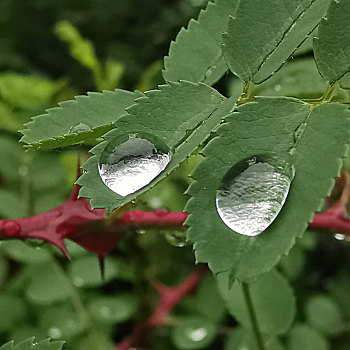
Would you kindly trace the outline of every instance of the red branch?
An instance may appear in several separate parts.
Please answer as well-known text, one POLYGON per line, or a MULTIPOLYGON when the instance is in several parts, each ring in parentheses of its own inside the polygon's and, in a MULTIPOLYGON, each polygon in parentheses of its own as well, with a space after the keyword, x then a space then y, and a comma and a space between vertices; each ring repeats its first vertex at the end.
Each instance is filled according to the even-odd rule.
POLYGON ((207 271, 207 269, 203 267, 199 267, 191 273, 180 285, 173 287, 167 287, 159 282, 155 282, 155 287, 160 296, 157 307, 151 316, 142 324, 136 326, 131 334, 118 345, 116 346, 115 350, 128 350, 143 340, 145 334, 149 329, 161 326, 165 324, 168 313, 186 296, 195 289, 200 282, 203 276, 207 271))

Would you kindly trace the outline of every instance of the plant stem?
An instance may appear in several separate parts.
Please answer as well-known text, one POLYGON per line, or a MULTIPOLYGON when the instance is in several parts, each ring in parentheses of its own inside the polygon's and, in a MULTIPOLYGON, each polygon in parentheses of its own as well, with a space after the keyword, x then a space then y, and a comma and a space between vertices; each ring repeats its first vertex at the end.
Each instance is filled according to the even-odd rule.
POLYGON ((252 300, 249 289, 249 284, 244 282, 241 283, 243 284, 241 284, 246 303, 249 315, 250 315, 251 322, 253 330, 257 344, 259 350, 266 350, 264 344, 261 333, 260 332, 258 323, 254 309, 253 303, 252 300))

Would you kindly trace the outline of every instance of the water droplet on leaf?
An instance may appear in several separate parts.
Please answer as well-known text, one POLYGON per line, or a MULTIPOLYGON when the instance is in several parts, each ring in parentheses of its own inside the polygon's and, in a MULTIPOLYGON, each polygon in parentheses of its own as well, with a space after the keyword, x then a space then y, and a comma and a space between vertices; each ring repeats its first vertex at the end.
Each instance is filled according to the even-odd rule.
POLYGON ((91 131, 91 129, 89 125, 83 123, 79 123, 79 124, 73 126, 69 129, 68 134, 78 133, 80 132, 87 131, 91 131))
POLYGON ((60 329, 59 329, 55 327, 48 329, 48 333, 49 337, 54 338, 52 339, 57 339, 62 337, 62 333, 61 333, 60 329))
POLYGON ((131 135, 128 140, 116 146, 113 141, 106 147, 101 156, 99 167, 99 173, 105 185, 114 192, 124 197, 137 191, 147 185, 163 171, 171 160, 171 155, 167 147, 159 142, 156 142, 154 137, 150 136, 146 138, 140 137, 135 135, 131 135))
POLYGON ((228 227, 237 233, 248 236, 255 236, 263 232, 275 219, 281 210, 286 200, 294 174, 294 166, 289 162, 285 162, 269 156, 257 156, 242 161, 233 166, 224 177, 220 188, 217 192, 216 199, 216 205, 219 216, 228 227))
POLYGON ((200 327, 202 328, 194 329, 188 329, 187 336, 193 341, 200 341, 204 339, 207 336, 208 332, 204 327, 200 327))

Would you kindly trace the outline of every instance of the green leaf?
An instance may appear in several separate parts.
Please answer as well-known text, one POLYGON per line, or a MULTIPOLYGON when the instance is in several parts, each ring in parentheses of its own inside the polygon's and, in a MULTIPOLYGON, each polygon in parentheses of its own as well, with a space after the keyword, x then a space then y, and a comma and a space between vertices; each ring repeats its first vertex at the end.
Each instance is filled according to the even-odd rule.
POLYGON ((175 327, 173 327, 171 336, 174 343, 178 349, 201 349, 205 348, 212 342, 214 338, 216 333, 216 329, 215 325, 207 320, 198 318, 183 318, 178 321, 175 327))
POLYGON ((108 212, 131 201, 138 195, 151 187, 166 176, 191 154, 195 151, 199 144, 209 136, 211 131, 219 124, 222 117, 229 113, 238 98, 234 97, 227 100, 215 90, 206 85, 182 81, 178 83, 172 83, 160 86, 160 89, 147 92, 145 97, 137 99, 136 104, 127 109, 128 114, 115 123, 116 128, 104 136, 105 141, 97 146, 90 152, 94 154, 84 165, 85 173, 79 178, 78 183, 81 187, 80 196, 92 199, 89 204, 94 208, 106 208, 108 212), (168 146, 173 155, 166 169, 147 186, 132 194, 122 197, 109 189, 102 181, 98 172, 98 164, 101 153, 107 146, 114 149, 113 142, 140 132, 152 135, 168 146))
POLYGON ((0 315, 1 313, 0 321, 0 332, 9 331, 17 325, 16 324, 24 319, 26 314, 26 306, 22 298, 18 296, 12 294, 8 294, 2 291, 0 298, 0 315))
MULTIPOLYGON (((254 333, 250 330, 239 327, 236 327, 229 335, 226 341, 225 345, 224 350, 260 350, 256 342, 254 333)), ((283 348, 279 342, 275 339, 270 337, 267 338, 264 343, 266 349, 273 350, 283 350, 283 348)))
POLYGON ((318 24, 328 7, 330 0, 246 0, 240 1, 235 17, 231 17, 229 22, 228 33, 224 35, 224 45, 223 50, 226 61, 231 71, 245 82, 251 81, 258 84, 269 78, 272 74, 280 68, 318 24))
POLYGON ((332 335, 336 334, 342 330, 343 324, 344 319, 340 308, 337 304, 331 297, 324 295, 316 295, 311 298, 306 304, 305 309, 307 322, 316 329, 323 333, 327 335, 332 335))
POLYGON ((65 82, 61 80, 57 81, 53 81, 39 76, 27 76, 10 73, 0 74, 0 98, 12 107, 28 110, 32 110, 47 105, 50 100, 65 86, 65 82))
POLYGON ((36 267, 36 273, 31 276, 31 279, 25 291, 27 299, 31 302, 35 304, 42 305, 49 305, 55 303, 59 301, 65 300, 70 297, 73 293, 73 289, 64 276, 56 270, 52 264, 49 263, 45 265, 40 265, 36 267))
POLYGON ((88 307, 91 315, 95 320, 104 324, 114 324, 123 322, 129 319, 136 313, 138 305, 137 300, 135 296, 131 294, 119 294, 121 295, 105 296, 95 297, 90 303, 88 307))
POLYGON ((289 252, 287 256, 283 256, 280 262, 280 266, 283 272, 290 280, 294 280, 300 276, 304 270, 305 264, 306 256, 302 249, 296 244, 289 252))
POLYGON ((221 34, 226 30, 228 25, 229 15, 234 15, 239 0, 216 0, 216 3, 209 2, 206 9, 201 11, 197 21, 192 19, 189 23, 188 29, 182 28, 178 34, 175 41, 170 44, 169 56, 164 58, 164 67, 163 76, 166 81, 177 81, 182 79, 194 82, 203 82, 209 85, 213 84, 220 79, 227 69, 227 66, 223 58, 221 45, 222 39, 221 34))
POLYGON ((27 143, 27 148, 50 148, 63 147, 83 142, 84 140, 95 139, 113 128, 112 123, 125 114, 125 108, 134 103, 135 94, 124 90, 115 90, 114 92, 108 91, 101 93, 90 93, 86 96, 77 96, 74 101, 67 101, 60 103, 60 107, 47 110, 47 114, 34 117, 31 122, 26 124, 27 129, 22 131, 23 135, 21 141, 27 143))
MULTIPOLYGON (((253 282, 249 283, 249 289, 257 322, 262 333, 269 334, 281 334, 286 332, 292 324, 296 311, 295 300, 293 292, 286 279, 275 270, 263 275, 253 282)), ((229 273, 219 274, 217 278, 219 289, 231 315, 245 328, 252 329, 251 319, 241 284, 240 282, 235 281, 230 289, 229 284, 229 273)))
POLYGON ((53 342, 49 339, 43 340, 39 342, 35 342, 34 337, 33 337, 19 343, 15 345, 13 341, 7 343, 0 347, 0 350, 62 350, 63 348, 64 342, 60 341, 55 341, 53 342))
POLYGON ((295 99, 287 98, 270 98, 258 97, 257 102, 241 105, 236 112, 226 117, 226 121, 218 130, 218 136, 211 141, 203 151, 205 158, 197 167, 192 177, 197 180, 190 185, 189 192, 192 197, 184 210, 191 214, 185 223, 189 226, 188 240, 194 243, 197 262, 207 262, 214 273, 231 271, 232 275, 244 280, 270 270, 292 247, 296 238, 302 235, 316 212, 322 208, 324 198, 329 195, 334 183, 334 178, 339 175, 342 163, 340 158, 345 156, 349 138, 349 111, 346 106, 339 104, 324 104, 316 107, 295 99), (255 237, 249 237, 237 234, 231 230, 223 223, 216 210, 216 194, 226 173, 231 167, 244 159, 248 159, 256 155, 274 153, 282 162, 291 157, 295 170, 295 176, 287 200, 275 221, 261 234, 255 237), (327 145, 327 153, 323 152, 324 145, 327 145))
POLYGON ((350 73, 347 73, 340 81, 340 85, 343 89, 350 90, 350 73))
POLYGON ((325 18, 320 23, 317 36, 314 40, 314 53, 317 66, 321 75, 332 84, 341 79, 346 73, 350 72, 350 23, 349 19, 350 13, 350 3, 346 0, 332 0, 325 18))
POLYGON ((298 324, 293 327, 288 336, 288 350, 328 350, 330 349, 329 345, 327 341, 323 336, 319 334, 307 325, 298 324))
POLYGON ((85 288, 97 287, 116 278, 127 280, 131 280, 133 277, 132 271, 131 271, 129 266, 125 264, 122 260, 113 259, 110 257, 105 258, 105 276, 104 280, 102 279, 101 272, 99 267, 98 260, 95 256, 89 255, 75 260, 70 263, 68 269, 68 273, 73 283, 76 287, 85 288))

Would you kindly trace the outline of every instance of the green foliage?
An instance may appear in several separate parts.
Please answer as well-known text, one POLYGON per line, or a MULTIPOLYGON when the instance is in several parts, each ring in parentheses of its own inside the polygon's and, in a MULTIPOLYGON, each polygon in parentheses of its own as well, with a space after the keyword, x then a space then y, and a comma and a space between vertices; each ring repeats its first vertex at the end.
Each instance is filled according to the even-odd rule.
POLYGON ((174 42, 171 43, 168 56, 164 58, 164 67, 163 76, 166 81, 176 81, 181 79, 196 82, 202 82, 211 85, 218 81, 226 71, 227 67, 223 57, 221 45, 222 40, 221 36, 226 30, 228 25, 229 15, 234 16, 238 2, 238 0, 219 0, 214 3, 209 2, 206 10, 201 11, 197 21, 193 20, 190 21, 187 29, 182 28, 174 42))
POLYGON ((330 0, 306 0, 300 1, 281 0, 277 1, 267 0, 246 0, 239 3, 235 17, 231 17, 229 22, 228 33, 224 35, 224 55, 230 70, 245 82, 251 81, 258 84, 270 77, 273 73, 279 69, 282 65, 313 30, 317 25, 328 7, 330 0), (254 34, 252 29, 254 24, 254 34))
POLYGON ((350 71, 350 26, 348 18, 350 7, 349 1, 343 0, 332 0, 325 18, 321 22, 314 44, 316 62, 321 75, 332 84, 333 84, 343 77, 344 75, 350 71), (333 39, 337 37, 337 41, 333 39))
MULTIPOLYGON (((255 281, 249 283, 249 290, 255 312, 255 316, 262 332, 269 335, 275 335, 284 333, 288 330, 292 323, 296 312, 295 300, 293 292, 286 279, 275 270, 261 276, 255 281)), ((229 273, 219 274, 217 278, 219 289, 230 313, 244 328, 251 329, 252 325, 243 290, 240 282, 236 281, 230 288, 229 283, 229 273)))
POLYGON ((64 342, 59 341, 61 342, 55 341, 53 342, 48 339, 47 340, 43 340, 39 342, 35 342, 35 338, 30 338, 15 345, 14 342, 10 342, 3 345, 0 349, 3 350, 29 350, 33 349, 38 350, 62 350, 63 348, 64 342))
POLYGON ((70 101, 62 102, 59 107, 48 110, 46 114, 35 117, 32 121, 26 124, 27 129, 22 131, 23 135, 21 141, 27 143, 29 148, 51 148, 68 146, 74 144, 80 143, 86 140, 94 140, 113 128, 112 123, 125 113, 124 109, 133 103, 135 96, 133 93, 122 90, 115 90, 114 92, 106 91, 102 93, 90 93, 86 96, 77 96, 75 101, 70 101), (47 124, 50 119, 53 123, 47 124))
POLYGON ((332 188, 334 178, 339 174, 341 167, 341 158, 344 157, 349 139, 349 112, 345 106, 338 104, 329 105, 325 104, 315 107, 298 100, 286 98, 267 98, 259 97, 256 102, 239 106, 237 111, 225 118, 225 122, 218 130, 218 137, 212 140, 203 151, 205 158, 192 174, 195 181, 188 190, 192 197, 185 208, 191 214, 186 223, 189 227, 188 238, 194 245, 198 262, 208 262, 213 272, 218 273, 230 270, 233 276, 244 280, 269 270, 278 262, 282 255, 287 253, 295 242, 295 238, 302 235, 315 212, 321 209, 323 198, 329 194, 332 188), (216 212, 215 203, 216 193, 225 174, 232 166, 242 160, 261 154, 271 154, 271 152, 285 162, 291 154, 296 174, 287 201, 275 222, 261 235, 253 238, 236 234, 225 225, 216 212), (328 145, 328 153, 319 158, 319 153, 325 141, 328 145), (302 125, 302 134, 297 136, 295 132, 302 125), (318 174, 317 178, 310 177, 316 170, 318 174), (209 209, 212 214, 211 217, 205 214, 209 209), (336 143, 332 142, 336 138, 336 143))
POLYGON ((227 100, 215 90, 204 84, 196 84, 183 81, 161 86, 159 90, 150 91, 140 98, 136 100, 136 104, 127 109, 127 114, 120 119, 114 124, 116 128, 104 136, 105 141, 90 151, 94 154, 84 165, 85 173, 78 179, 78 184, 82 186, 80 196, 90 198, 90 205, 94 208, 106 208, 108 212, 133 200, 137 195, 150 188, 157 182, 167 175, 196 150, 199 144, 205 140, 213 129, 220 123, 222 116, 228 114, 238 99, 234 97, 227 100), (166 145, 173 154, 166 170, 146 187, 125 197, 121 197, 113 192, 104 185, 99 175, 97 166, 102 152, 105 148, 114 149, 122 139, 127 140, 129 136, 137 133, 151 134, 166 145), (179 99, 172 98, 175 94, 179 99))
POLYGON ((293 327, 288 337, 288 350, 326 350, 330 349, 329 345, 324 337, 315 331, 311 328, 305 325, 298 324, 293 327))

